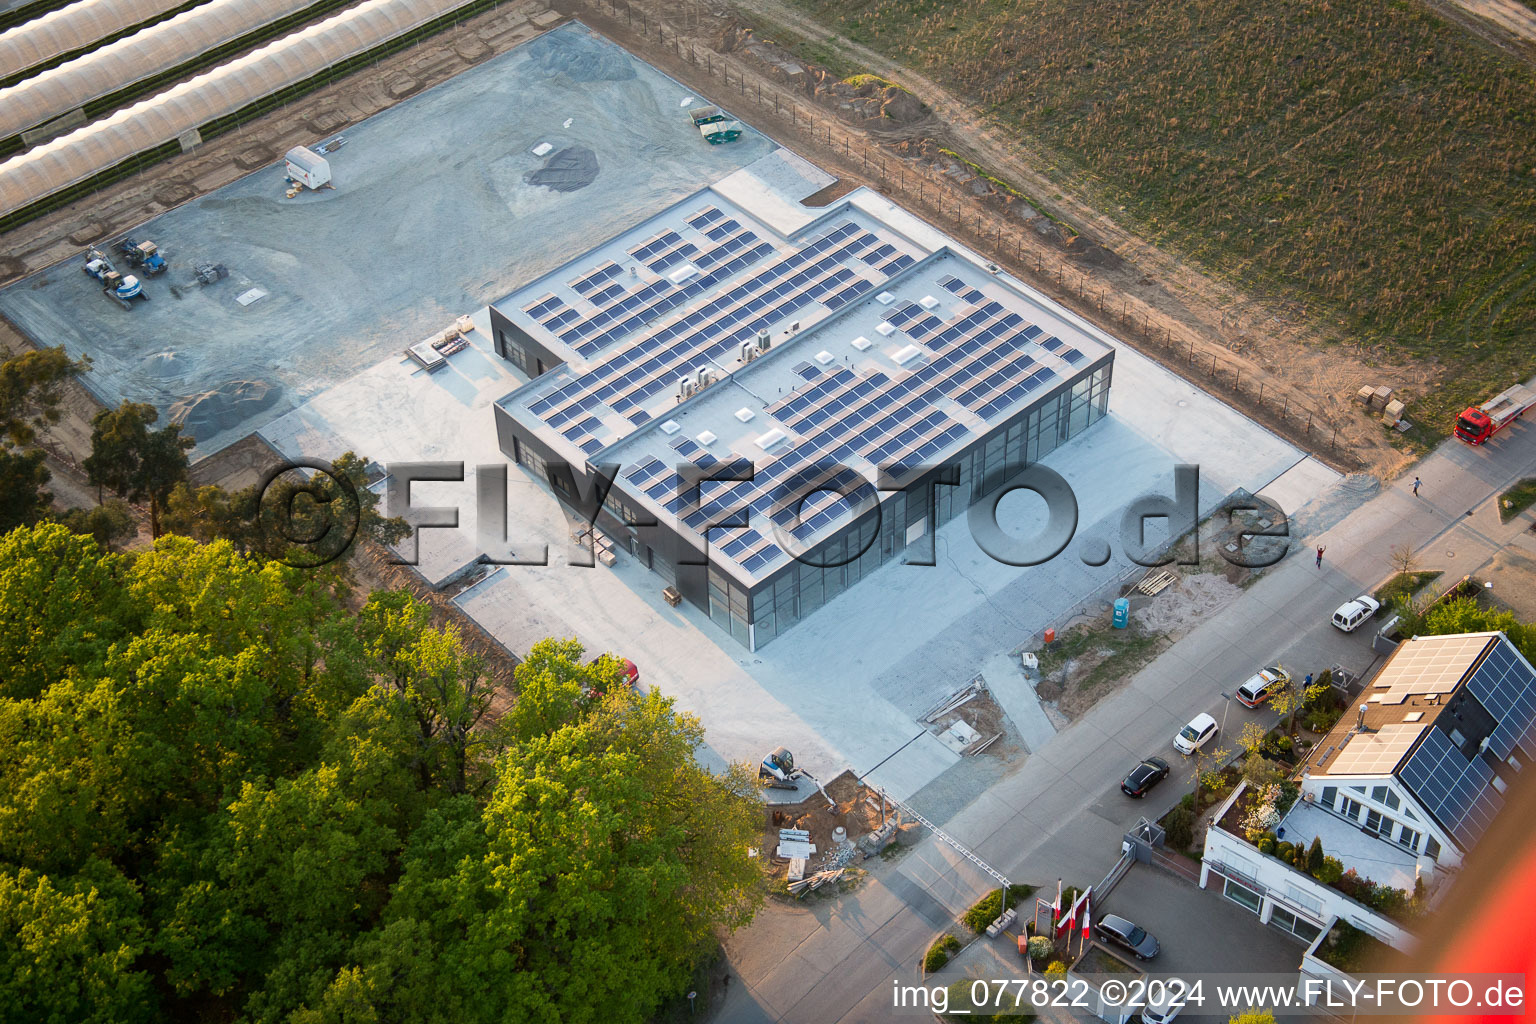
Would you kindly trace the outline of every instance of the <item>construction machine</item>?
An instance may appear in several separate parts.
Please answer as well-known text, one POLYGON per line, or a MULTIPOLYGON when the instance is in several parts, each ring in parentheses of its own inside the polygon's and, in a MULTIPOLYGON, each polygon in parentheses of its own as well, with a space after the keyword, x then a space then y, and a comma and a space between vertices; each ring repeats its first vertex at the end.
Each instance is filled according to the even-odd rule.
POLYGON ((146 274, 152 276, 163 272, 168 265, 162 254, 159 253, 157 245, 152 241, 146 240, 139 242, 124 240, 121 245, 121 251, 131 264, 140 269, 146 274))
POLYGON ((771 788, 790 789, 798 788, 793 780, 803 773, 796 769, 792 753, 785 747, 779 746, 765 756, 760 765, 759 775, 764 784, 771 788))
POLYGON ((104 253, 95 247, 90 247, 87 252, 83 270, 103 284, 103 293, 126 309, 132 309, 132 300, 139 299, 147 301, 149 297, 143 290, 141 282, 133 275, 125 276, 119 273, 104 253))
POLYGON ((206 263, 195 266, 195 272, 196 280, 203 285, 210 285, 228 276, 228 270, 223 264, 206 263))

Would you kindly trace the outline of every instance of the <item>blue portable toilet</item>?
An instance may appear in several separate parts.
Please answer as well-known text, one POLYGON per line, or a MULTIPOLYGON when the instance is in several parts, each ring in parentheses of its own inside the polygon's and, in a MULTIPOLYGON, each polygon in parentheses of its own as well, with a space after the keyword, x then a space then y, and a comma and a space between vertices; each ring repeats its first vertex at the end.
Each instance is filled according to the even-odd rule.
POLYGON ((1119 629, 1123 629, 1128 627, 1130 604, 1129 599, 1123 597, 1115 600, 1113 604, 1113 627, 1119 629))

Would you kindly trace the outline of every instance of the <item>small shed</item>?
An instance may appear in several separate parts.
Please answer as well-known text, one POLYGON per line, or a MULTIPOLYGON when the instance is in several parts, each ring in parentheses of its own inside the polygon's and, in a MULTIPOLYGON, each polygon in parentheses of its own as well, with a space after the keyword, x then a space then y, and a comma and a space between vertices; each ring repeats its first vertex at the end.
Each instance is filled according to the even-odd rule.
POLYGON ((304 146, 297 146, 288 152, 285 159, 287 175, 291 180, 311 189, 317 189, 326 185, 332 180, 328 160, 304 146))

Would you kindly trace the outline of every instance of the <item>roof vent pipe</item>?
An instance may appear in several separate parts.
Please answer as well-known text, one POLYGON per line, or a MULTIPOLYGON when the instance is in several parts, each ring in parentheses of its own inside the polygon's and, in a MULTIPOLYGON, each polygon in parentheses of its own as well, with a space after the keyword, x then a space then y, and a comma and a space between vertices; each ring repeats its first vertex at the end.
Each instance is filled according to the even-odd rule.
POLYGON ((1365 718, 1368 708, 1367 704, 1361 703, 1358 708, 1357 731, 1362 733, 1368 731, 1365 722, 1365 718))

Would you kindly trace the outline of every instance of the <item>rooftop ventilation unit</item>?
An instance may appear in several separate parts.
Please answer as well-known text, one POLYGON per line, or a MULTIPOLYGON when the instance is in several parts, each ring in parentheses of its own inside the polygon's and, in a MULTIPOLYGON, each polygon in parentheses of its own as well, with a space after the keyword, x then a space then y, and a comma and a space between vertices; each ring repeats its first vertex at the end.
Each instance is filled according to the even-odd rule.
POLYGON ((674 420, 668 420, 659 425, 662 432, 669 435, 675 434, 681 429, 679 424, 674 420))
POLYGON ((888 305, 895 301, 895 295, 888 291, 879 293, 876 297, 876 300, 883 305, 888 305))
POLYGON ((771 339, 768 330, 764 329, 760 329, 757 334, 756 340, 757 346, 760 351, 764 351, 768 350, 771 344, 771 339))
POLYGON ((755 440, 756 445, 766 452, 771 452, 781 446, 788 440, 788 436, 782 430, 775 428, 759 436, 755 440))
POLYGON ((689 378, 685 378, 679 381, 678 394, 678 401, 680 402, 689 398, 695 393, 695 385, 693 380, 689 378))
POLYGON ((756 342, 750 340, 742 342, 739 347, 739 361, 743 363, 748 362, 757 356, 760 350, 756 342))
POLYGON ((860 351, 866 351, 874 344, 866 337, 861 336, 852 340, 851 344, 856 349, 860 351))
POLYGON ((755 417, 755 413, 750 408, 744 407, 734 413, 735 418, 742 423, 748 422, 755 417))
POLYGON ((892 359, 900 366, 905 367, 922 359, 925 355, 924 351, 915 345, 909 345, 892 353, 892 359))
POLYGON ((706 430, 696 435, 696 440, 702 445, 706 446, 712 444, 718 439, 716 434, 710 431, 706 430))

